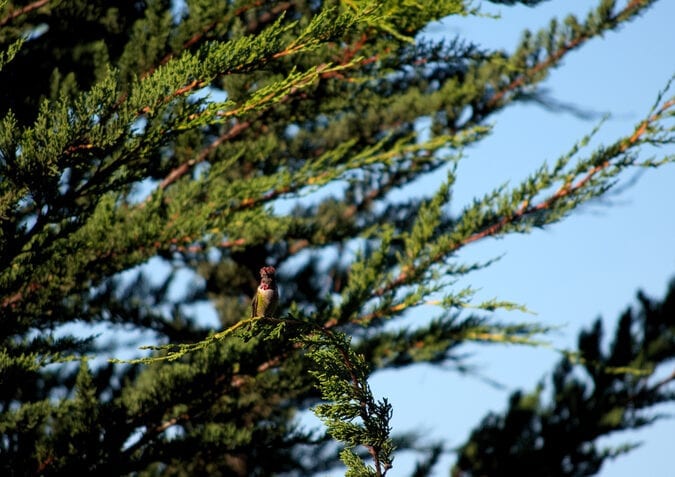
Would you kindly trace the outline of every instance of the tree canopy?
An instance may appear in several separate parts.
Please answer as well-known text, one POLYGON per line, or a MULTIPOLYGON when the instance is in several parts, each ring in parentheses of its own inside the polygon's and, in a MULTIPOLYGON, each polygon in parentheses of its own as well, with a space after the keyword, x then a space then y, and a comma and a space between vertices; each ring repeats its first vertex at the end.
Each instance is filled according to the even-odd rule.
MULTIPOLYGON (((307 475, 347 466, 347 475, 385 475, 398 451, 418 448, 416 441, 391 430, 392 405, 369 388, 369 377, 380 370, 456 360, 459 347, 470 341, 535 345, 549 327, 537 322, 501 323, 495 311, 527 308, 504 299, 477 301, 475 288, 457 287, 457 280, 492 262, 465 263, 456 256, 469 243, 530 231, 562 220, 578 207, 607 193, 618 179, 638 167, 659 167, 674 159, 663 151, 645 159, 644 150, 673 142, 675 101, 669 83, 654 93, 654 107, 613 143, 588 151, 589 135, 517 184, 480 192, 456 214, 449 211, 459 164, 469 147, 490 134, 493 114, 539 95, 538 86, 572 51, 638 17, 657 0, 598 0, 585 18, 569 16, 538 32, 525 32, 515 52, 490 51, 468 37, 425 42, 417 35, 431 23, 449 16, 481 15, 469 1, 179 1, 38 0, 0 3, 0 442, 0 467, 5 475, 50 475, 98 472, 117 475, 307 475), (282 293, 277 316, 251 317, 250 306, 262 266, 275 266, 282 293), (325 430, 308 430, 298 425, 297 414, 310 408, 325 422, 325 430), (434 173, 445 178, 434 192, 411 189, 417 179, 434 173), (399 190, 407 190, 404 200, 391 198, 399 190)), ((663 306, 642 298, 644 314, 622 316, 612 350, 601 350, 599 325, 582 335, 578 352, 569 352, 554 373, 551 404, 539 398, 543 390, 513 396, 505 416, 489 415, 458 453, 457 475, 491 475, 527 460, 538 474, 590 475, 619 450, 602 452, 592 444, 602 434, 650 423, 639 411, 673 398, 666 381, 655 386, 648 378, 675 352, 669 294, 663 306), (586 382, 571 375, 573 365, 589 373, 586 382), (580 423, 577 410, 590 416, 580 423)), ((444 447, 440 444, 423 452, 415 475, 428 475, 444 447)), ((536 6, 541 0, 493 2, 536 6)))

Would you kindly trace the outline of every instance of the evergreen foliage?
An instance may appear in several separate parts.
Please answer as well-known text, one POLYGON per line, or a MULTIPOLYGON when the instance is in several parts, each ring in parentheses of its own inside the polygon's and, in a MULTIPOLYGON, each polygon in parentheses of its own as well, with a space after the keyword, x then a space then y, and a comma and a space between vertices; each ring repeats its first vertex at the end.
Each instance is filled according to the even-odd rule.
POLYGON ((507 410, 502 414, 489 414, 462 447, 452 475, 456 477, 509 475, 522 473, 525 461, 528 475, 588 476, 596 474, 606 459, 629 451, 639 444, 627 444, 617 447, 599 448, 595 441, 600 437, 618 431, 643 427, 662 417, 651 409, 660 404, 673 401, 675 394, 666 386, 675 379, 675 372, 660 378, 656 372, 658 365, 675 358, 675 281, 662 303, 648 298, 642 292, 638 295, 640 309, 636 312, 629 308, 620 316, 613 340, 605 352, 601 345, 603 331, 600 319, 579 335, 579 355, 584 373, 575 373, 574 360, 563 359, 551 375, 551 399, 546 402, 542 399, 544 383, 531 393, 516 392, 510 397, 507 410))
MULTIPOLYGON (((477 302, 473 288, 457 289, 456 280, 492 262, 462 263, 455 254, 468 243, 550 225, 606 191, 632 167, 657 167, 674 159, 664 154, 649 160, 637 154, 643 147, 673 143, 675 102, 667 85, 652 107, 627 135, 597 150, 585 151, 590 134, 551 165, 545 164, 519 184, 479 194, 457 214, 447 213, 463 150, 490 133, 489 118, 503 107, 538 96, 536 87, 571 51, 637 17, 657 0, 599 1, 586 18, 568 17, 537 33, 526 32, 516 52, 488 51, 462 38, 437 44, 415 40, 426 25, 445 16, 480 14, 464 0, 409 1, 181 1, 38 0, 0 3, 0 467, 3 475, 101 473, 116 475, 309 475, 344 464, 349 475, 385 475, 397 451, 418 447, 415 441, 390 434, 391 405, 371 391, 367 379, 378 370, 421 362, 445 364, 467 340, 536 345, 548 328, 537 323, 500 324, 490 311, 526 308, 502 299, 477 302), (281 313, 275 318, 250 318, 247 309, 257 284, 256 270, 265 265, 276 266, 282 291, 281 313), (393 201, 390 194, 435 171, 447 178, 433 194, 393 201), (326 433, 302 430, 295 417, 310 408, 326 423, 326 433), (214 306, 220 323, 215 326, 204 317, 204 302, 214 306), (428 134, 416 130, 421 118, 432 122, 428 134), (409 323, 409 317, 426 315, 429 303, 439 311, 409 323)), ((642 409, 673 397, 656 388, 644 388, 634 374, 606 374, 623 367, 646 372, 672 356, 673 340, 658 341, 650 327, 637 336, 626 322, 616 338, 632 344, 625 357, 618 348, 605 357, 597 347, 599 328, 587 335, 579 351, 599 393, 610 393, 588 404, 600 429, 582 443, 610 430, 642 425, 646 421, 610 412, 618 382, 631 397, 639 387, 642 409)), ((560 365, 555 388, 565 400, 585 395, 584 385, 567 377, 570 368, 560 365)), ((572 460, 573 469, 597 468, 606 454, 589 451, 572 460)), ((557 417, 534 397, 528 400, 529 422, 557 417)), ((443 448, 434 444, 415 475, 428 474, 443 448)), ((484 424, 488 438, 501 430, 498 418, 484 424)), ((486 459, 467 444, 461 459, 486 459)), ((520 395, 512 400, 514 409, 524 407, 520 395)))

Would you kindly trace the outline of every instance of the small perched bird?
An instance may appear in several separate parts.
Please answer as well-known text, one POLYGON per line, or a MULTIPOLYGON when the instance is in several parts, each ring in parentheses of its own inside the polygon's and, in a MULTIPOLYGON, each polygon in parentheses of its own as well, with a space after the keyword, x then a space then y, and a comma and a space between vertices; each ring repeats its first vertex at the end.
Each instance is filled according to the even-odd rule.
POLYGON ((279 294, 275 275, 276 271, 274 267, 268 266, 260 269, 260 283, 254 296, 252 302, 252 312, 251 317, 274 317, 279 298, 279 294))

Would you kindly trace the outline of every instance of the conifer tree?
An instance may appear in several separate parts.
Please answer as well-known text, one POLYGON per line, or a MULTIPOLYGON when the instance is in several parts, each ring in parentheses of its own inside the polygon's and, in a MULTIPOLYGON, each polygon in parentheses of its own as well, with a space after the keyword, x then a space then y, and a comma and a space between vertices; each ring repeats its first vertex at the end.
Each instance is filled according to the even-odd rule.
POLYGON ((636 312, 630 308, 621 314, 609 350, 602 350, 603 329, 601 319, 596 320, 590 329, 580 333, 578 342, 579 354, 572 359, 564 357, 551 375, 551 400, 541 399, 546 386, 542 382, 532 393, 516 392, 510 396, 507 410, 502 414, 490 413, 472 433, 468 442, 461 447, 458 460, 453 470, 452 476, 541 475, 581 476, 595 475, 606 460, 631 450, 640 444, 628 443, 618 447, 598 446, 597 439, 617 431, 641 428, 664 416, 654 413, 654 406, 674 400, 674 395, 669 386, 675 379, 675 371, 654 379, 657 367, 675 358, 675 282, 671 282, 667 296, 659 302, 638 293, 640 309, 636 312), (583 376, 575 372, 579 367, 583 369, 583 376), (644 373, 634 373, 635 369, 643 369, 644 373))
MULTIPOLYGON (((644 145, 672 143, 674 101, 667 86, 635 128, 602 149, 584 150, 587 138, 513 187, 481 192, 457 214, 447 212, 463 149, 490 134, 489 118, 500 110, 537 94, 536 86, 574 50, 639 16, 657 0, 598 0, 585 19, 570 16, 537 33, 526 32, 516 52, 489 51, 465 38, 436 43, 415 40, 427 24, 450 15, 478 15, 469 1, 186 1, 35 0, 0 3, 0 467, 3 475, 53 475, 98 472, 115 475, 306 475, 346 465, 348 475, 384 475, 392 468, 395 452, 416 446, 391 430, 392 405, 369 388, 369 377, 377 371, 422 362, 441 364, 465 341, 529 343, 548 329, 537 322, 503 325, 490 312, 523 307, 505 300, 476 301, 473 290, 453 287, 454 280, 490 263, 459 263, 455 254, 469 243, 550 225, 608 190, 616 179, 636 167, 659 166, 673 159, 665 155, 645 160, 638 153, 644 145), (249 308, 263 266, 275 266, 282 293, 274 316, 253 316, 249 308), (434 193, 392 202, 391 193, 430 173, 444 174, 445 180, 434 193), (325 431, 310 432, 298 426, 297 413, 311 408, 325 422, 325 431), (410 322, 431 301, 438 309, 434 316, 410 322), (420 134, 415 127, 422 118, 431 120, 430 134, 420 134), (219 323, 208 322, 205 303, 215 310, 219 323)), ((641 362, 634 354, 615 361, 582 348, 582 359, 599 375, 627 366, 635 373, 672 355, 672 339, 664 352, 641 362)), ((417 470, 423 476, 441 452, 437 446, 417 470)), ((648 394, 645 406, 658 401, 648 394)), ((521 0, 532 7, 541 0, 521 0)))

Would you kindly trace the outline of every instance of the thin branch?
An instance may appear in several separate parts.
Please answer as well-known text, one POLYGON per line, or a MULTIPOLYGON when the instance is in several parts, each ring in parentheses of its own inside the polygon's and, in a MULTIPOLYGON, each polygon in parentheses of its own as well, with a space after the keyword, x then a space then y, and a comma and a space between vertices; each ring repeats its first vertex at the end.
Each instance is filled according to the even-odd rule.
POLYGON ((669 383, 673 381, 675 381, 675 368, 671 373, 671 374, 656 383, 651 387, 650 391, 652 392, 656 391, 665 386, 669 383))
POLYGON ((0 27, 1 27, 10 22, 16 18, 24 14, 42 7, 49 3, 50 0, 38 0, 36 1, 16 10, 11 10, 8 15, 1 19, 0 20, 0 27))
POLYGON ((174 168, 164 179, 159 185, 159 189, 164 190, 170 185, 186 174, 196 165, 204 161, 209 154, 224 142, 232 139, 251 126, 251 120, 237 123, 227 131, 216 139, 208 146, 202 150, 198 156, 174 168))
MULTIPOLYGON (((610 166, 611 162, 607 160, 601 164, 593 167, 586 174, 575 183, 567 182, 548 198, 532 206, 528 201, 524 201, 518 209, 512 214, 501 218, 495 223, 480 230, 460 241, 440 255, 435 257, 431 257, 431 262, 435 262, 469 244, 488 237, 497 235, 507 226, 516 222, 531 214, 550 209, 559 200, 582 189, 596 174, 610 166)), ((675 99, 668 100, 654 113, 640 124, 629 138, 620 144, 618 154, 624 153, 630 147, 636 144, 648 131, 649 125, 660 119, 667 111, 675 105, 675 99)), ((373 292, 374 297, 381 296, 403 285, 416 276, 420 271, 409 267, 401 272, 395 279, 373 292)))
POLYGON ((190 414, 185 413, 174 417, 155 426, 149 430, 136 442, 123 451, 123 454, 130 455, 169 428, 181 422, 187 422, 190 418, 190 414))
MULTIPOLYGON (((279 2, 272 8, 268 11, 262 13, 259 17, 248 22, 246 29, 248 33, 254 33, 259 31, 260 27, 272 23, 284 12, 289 10, 295 6, 295 2, 286 1, 288 2, 279 2)), ((253 5, 247 5, 240 8, 235 12, 236 17, 241 15, 255 6, 259 6, 264 2, 258 2, 253 5)))
MULTIPOLYGON (((559 62, 564 55, 577 48, 587 41, 596 36, 593 32, 585 35, 581 35, 552 53, 547 58, 536 65, 529 69, 512 81, 504 88, 493 95, 487 103, 488 108, 493 109, 498 106, 499 102, 510 92, 527 84, 529 78, 537 75, 537 74, 550 68, 559 62)), ((622 18, 633 15, 647 3, 643 0, 633 0, 612 18, 614 23, 618 23, 622 18)))
MULTIPOLYGON (((261 24, 265 25, 274 21, 280 14, 294 6, 294 2, 285 2, 277 4, 272 10, 262 13, 259 19, 252 20, 247 27, 247 33, 254 33, 261 24)), ((229 19, 225 17, 214 21, 204 27, 183 43, 181 51, 187 50, 203 41, 209 32, 213 30, 219 25, 229 19)), ((177 52, 173 51, 168 53, 159 61, 158 65, 150 68, 143 73, 142 77, 146 77, 154 72, 157 66, 164 65, 174 58, 177 52)), ((243 6, 234 12, 234 16, 241 16, 255 6, 259 6, 264 2, 257 2, 256 4, 243 6)))

